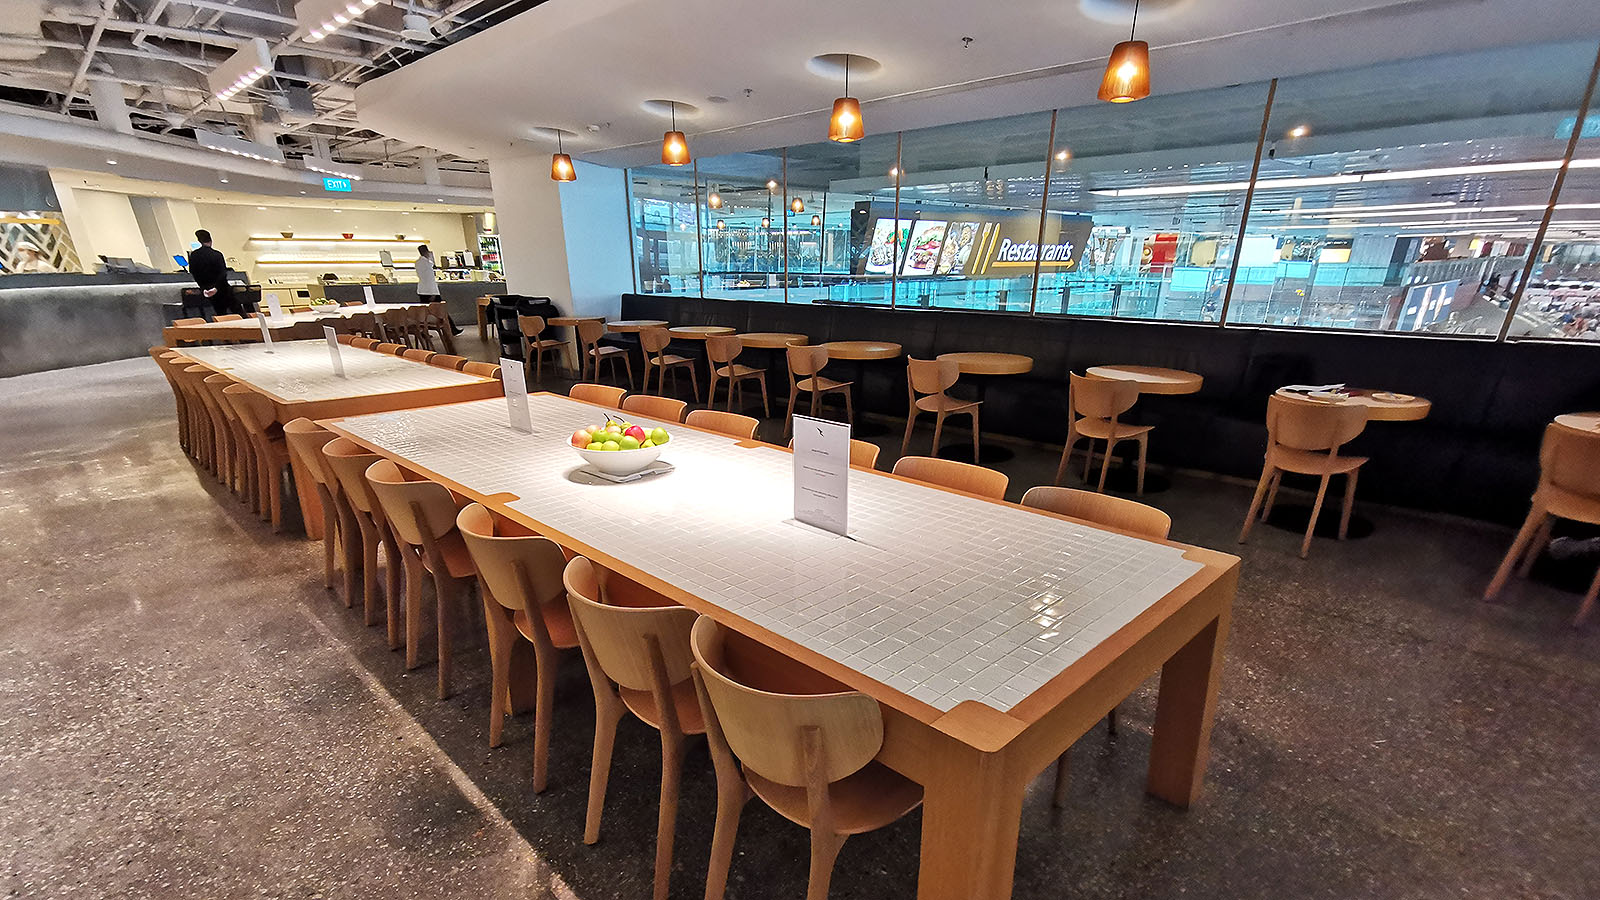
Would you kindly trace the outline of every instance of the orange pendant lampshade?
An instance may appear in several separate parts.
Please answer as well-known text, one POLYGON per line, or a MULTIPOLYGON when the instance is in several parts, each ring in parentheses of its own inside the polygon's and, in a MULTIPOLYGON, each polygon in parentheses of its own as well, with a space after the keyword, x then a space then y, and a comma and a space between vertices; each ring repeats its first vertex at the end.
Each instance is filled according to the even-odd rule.
POLYGON ((1147 41, 1134 40, 1139 0, 1135 0, 1129 40, 1120 42, 1112 49, 1098 94, 1099 100, 1117 103, 1132 102, 1148 96, 1150 79, 1149 48, 1147 41))
POLYGON ((813 227, 819 227, 823 224, 820 215, 813 215, 811 222, 813 227))
POLYGON ((803 213, 805 210, 805 205, 802 199, 798 197, 793 198, 790 205, 791 210, 795 213, 803 213))
POLYGON ((675 104, 672 104, 672 129, 664 134, 662 145, 661 159, 663 164, 676 167, 690 164, 691 158, 686 137, 683 132, 677 130, 675 120, 675 104))
POLYGON ((561 136, 558 131, 558 152, 552 155, 551 172, 551 180, 558 182, 572 182, 576 180, 575 169, 570 155, 565 154, 561 142, 561 136))
POLYGON ((838 98, 834 101, 832 114, 830 119, 829 140, 842 143, 860 141, 864 136, 864 124, 859 101, 849 95, 848 81, 849 69, 849 54, 845 58, 845 96, 838 98))

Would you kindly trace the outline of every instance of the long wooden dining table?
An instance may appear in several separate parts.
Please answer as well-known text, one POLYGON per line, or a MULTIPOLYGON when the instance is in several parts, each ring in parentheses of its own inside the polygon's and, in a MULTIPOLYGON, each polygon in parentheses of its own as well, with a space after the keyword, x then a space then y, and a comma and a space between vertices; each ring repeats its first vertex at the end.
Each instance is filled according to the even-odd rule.
MULTIPOLYGON (((299 417, 317 419, 482 399, 504 395, 501 381, 429 365, 384 352, 340 344, 344 376, 335 375, 325 339, 273 343, 270 347, 262 343, 174 348, 195 363, 225 375, 271 399, 279 426, 299 417)), ((320 502, 314 490, 296 490, 309 537, 320 538, 323 519, 320 502)), ((296 484, 308 484, 298 462, 290 456, 296 484)))
MULTIPOLYGON (((261 342, 261 324, 256 316, 247 316, 241 319, 166 326, 163 330, 163 342, 170 347, 177 347, 182 343, 205 341, 244 343, 261 342)), ((287 339, 296 326, 327 324, 363 313, 381 313, 395 309, 420 308, 427 304, 364 304, 351 306, 328 306, 266 318, 267 328, 275 341, 287 339)))
POLYGON ((473 402, 324 421, 324 426, 744 635, 877 699, 886 725, 879 761, 924 785, 919 897, 927 900, 1000 900, 1011 895, 1024 793, 1029 783, 1154 671, 1162 673, 1145 789, 1158 798, 1187 808, 1201 793, 1239 559, 1230 555, 1171 542, 1154 542, 1051 514, 859 468, 850 472, 848 538, 793 522, 792 458, 786 449, 667 423, 672 437, 661 457, 673 471, 625 485, 594 479, 567 441, 575 429, 602 420, 604 409, 542 392, 528 398, 533 434, 512 430, 504 401, 473 402))

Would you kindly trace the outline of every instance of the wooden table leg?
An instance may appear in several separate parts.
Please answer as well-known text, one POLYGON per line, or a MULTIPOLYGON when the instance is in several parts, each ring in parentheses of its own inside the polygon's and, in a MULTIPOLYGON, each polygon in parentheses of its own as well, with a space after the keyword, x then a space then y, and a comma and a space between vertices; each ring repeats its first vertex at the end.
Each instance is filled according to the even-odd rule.
POLYGON ((925 784, 918 892, 918 900, 1008 900, 1011 896, 1026 780, 1010 777, 1003 754, 989 754, 955 742, 939 748, 939 759, 930 761, 934 772, 925 784))
POLYGON ((479 303, 476 308, 476 315, 479 337, 481 342, 487 342, 488 338, 487 332, 488 324, 488 306, 479 303))
POLYGON ((312 489, 311 475, 305 471, 295 454, 290 454, 290 463, 295 487, 307 535, 310 540, 320 540, 323 535, 323 515, 322 506, 316 491, 312 489))
POLYGON ((1209 755, 1209 741, 1215 710, 1228 624, 1228 611, 1225 607, 1222 614, 1205 627, 1162 666, 1147 782, 1147 792, 1180 807, 1186 808, 1198 800, 1209 755))

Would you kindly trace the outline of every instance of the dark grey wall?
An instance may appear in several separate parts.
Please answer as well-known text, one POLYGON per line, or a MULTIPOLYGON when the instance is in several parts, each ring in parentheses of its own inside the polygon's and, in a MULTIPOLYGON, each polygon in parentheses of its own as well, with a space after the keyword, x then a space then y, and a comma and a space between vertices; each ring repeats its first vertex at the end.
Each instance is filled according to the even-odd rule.
POLYGON ((166 323, 162 304, 178 302, 183 287, 191 283, 185 275, 119 277, 59 274, 31 276, 8 276, 0 280, 0 377, 139 356, 161 341, 161 330, 166 323), (132 283, 132 277, 143 277, 143 283, 132 283))

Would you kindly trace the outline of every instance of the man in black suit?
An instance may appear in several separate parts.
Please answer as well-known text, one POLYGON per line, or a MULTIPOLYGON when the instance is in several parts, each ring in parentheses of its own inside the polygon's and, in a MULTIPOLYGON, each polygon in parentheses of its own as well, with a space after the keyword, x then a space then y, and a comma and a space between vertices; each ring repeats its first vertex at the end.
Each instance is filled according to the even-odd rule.
POLYGON ((202 291, 202 295, 211 302, 215 315, 243 313, 228 281, 225 257, 212 247, 212 237, 208 231, 201 229, 194 234, 202 246, 191 252, 188 261, 190 274, 202 291))

